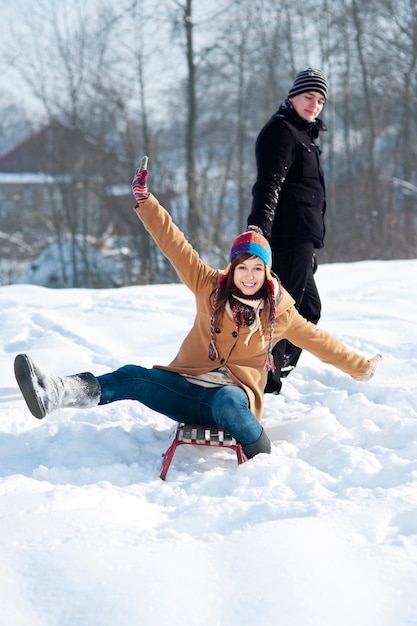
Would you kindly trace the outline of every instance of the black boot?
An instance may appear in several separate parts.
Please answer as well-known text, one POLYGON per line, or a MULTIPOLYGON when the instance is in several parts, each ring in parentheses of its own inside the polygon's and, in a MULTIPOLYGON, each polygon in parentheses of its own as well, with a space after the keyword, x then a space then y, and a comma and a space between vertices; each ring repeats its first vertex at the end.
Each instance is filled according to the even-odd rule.
POLYGON ((95 406, 99 403, 101 392, 99 382, 92 373, 87 372, 65 377, 49 376, 40 370, 26 354, 20 354, 15 357, 14 369, 17 382, 29 409, 36 418, 41 419, 56 409, 69 407, 78 408, 87 408, 95 406))
POLYGON ((267 383, 264 390, 264 394, 269 393, 277 395, 280 393, 282 386, 282 382, 279 377, 280 371, 277 376, 275 371, 273 372, 268 372, 268 376, 267 383))
POLYGON ((250 444, 242 445, 242 449, 247 459, 249 459, 260 453, 265 453, 269 454, 271 451, 271 442, 269 438, 266 434, 263 429, 260 436, 254 443, 250 444))

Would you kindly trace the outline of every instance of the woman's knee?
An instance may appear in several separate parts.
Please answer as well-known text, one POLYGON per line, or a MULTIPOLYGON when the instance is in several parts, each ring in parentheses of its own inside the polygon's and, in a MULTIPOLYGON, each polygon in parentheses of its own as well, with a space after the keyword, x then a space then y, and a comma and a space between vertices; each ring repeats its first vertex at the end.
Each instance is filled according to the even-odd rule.
POLYGON ((216 394, 215 402, 212 406, 213 414, 213 418, 218 426, 226 429, 238 441, 243 444, 250 444, 256 441, 262 433, 262 427, 250 409, 248 398, 244 390, 238 387, 224 387, 221 391, 216 394))
POLYGON ((223 415, 229 413, 235 414, 240 411, 249 409, 249 401, 247 395, 244 390, 239 387, 229 386, 225 386, 217 391, 212 407, 214 415, 223 415))

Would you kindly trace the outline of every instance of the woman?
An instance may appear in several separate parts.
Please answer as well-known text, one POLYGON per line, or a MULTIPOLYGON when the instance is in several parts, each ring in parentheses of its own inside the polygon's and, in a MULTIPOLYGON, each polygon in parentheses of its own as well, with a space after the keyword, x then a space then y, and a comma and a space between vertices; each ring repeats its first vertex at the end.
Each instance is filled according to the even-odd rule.
POLYGON ((231 248, 229 266, 222 272, 205 265, 165 210, 147 190, 148 172, 144 163, 136 172, 132 187, 136 203, 135 210, 161 250, 170 261, 184 283, 193 291, 196 301, 196 314, 194 323, 173 361, 167 366, 155 366, 149 369, 136 365, 126 365, 115 371, 96 377, 90 372, 63 377, 46 375, 25 353, 15 358, 16 379, 28 406, 34 416, 40 418, 61 407, 90 407, 126 399, 136 400, 178 422, 201 424, 225 428, 241 445, 248 459, 261 452, 270 453, 270 441, 260 423, 263 409, 263 394, 273 346, 279 340, 286 337, 359 380, 368 380, 373 374, 380 355, 369 360, 349 350, 341 343, 300 316, 294 307, 294 301, 271 273, 271 251, 267 241, 257 230, 248 230, 237 237, 231 248))

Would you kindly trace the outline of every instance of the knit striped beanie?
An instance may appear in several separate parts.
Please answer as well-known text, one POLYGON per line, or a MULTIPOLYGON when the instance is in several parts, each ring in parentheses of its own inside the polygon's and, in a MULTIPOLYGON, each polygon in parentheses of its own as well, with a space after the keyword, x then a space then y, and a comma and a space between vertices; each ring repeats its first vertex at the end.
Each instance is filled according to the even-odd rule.
POLYGON ((310 91, 314 91, 320 93, 327 101, 328 93, 328 84, 320 70, 308 68, 306 70, 300 71, 297 75, 293 84, 288 94, 288 98, 310 91))
POLYGON ((237 255, 245 253, 258 257, 262 260, 267 268, 271 270, 272 260, 272 254, 270 246, 266 238, 263 236, 260 228, 253 226, 249 226, 247 230, 238 236, 233 242, 230 253, 230 261, 232 262, 237 255))

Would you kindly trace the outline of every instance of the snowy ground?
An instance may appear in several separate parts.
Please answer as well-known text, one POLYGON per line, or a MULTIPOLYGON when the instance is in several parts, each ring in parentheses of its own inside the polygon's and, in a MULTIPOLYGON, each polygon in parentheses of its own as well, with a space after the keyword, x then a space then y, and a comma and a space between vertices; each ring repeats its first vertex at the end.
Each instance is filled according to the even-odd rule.
POLYGON ((417 297, 414 289, 417 260, 321 265, 317 276, 323 302, 321 326, 367 357, 382 351, 384 358, 371 382, 359 383, 304 352, 297 370, 287 379, 281 396, 267 396, 264 424, 273 441, 273 451, 238 467, 233 453, 186 446, 178 450, 165 483, 159 479, 161 456, 171 441, 174 427, 168 419, 130 401, 87 410, 60 410, 40 422, 30 415, 18 392, 13 373, 14 355, 25 351, 51 373, 66 374, 89 370, 98 375, 125 363, 166 363, 172 358, 193 317, 193 299, 185 287, 179 285, 126 288, 118 290, 52 290, 19 284, 0 288, 0 528, 0 622, 6 626, 244 626, 415 626, 417 622, 417 297))

